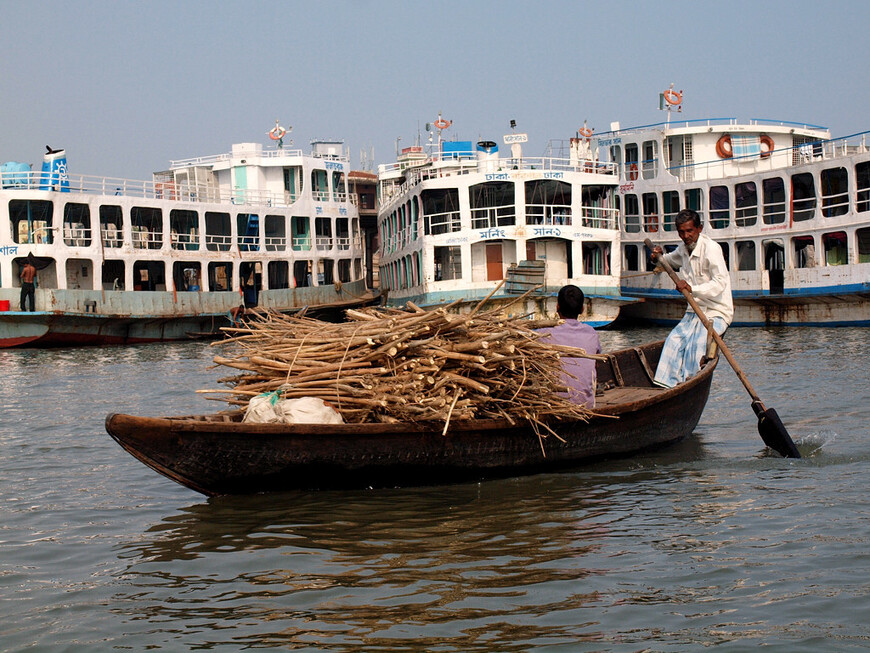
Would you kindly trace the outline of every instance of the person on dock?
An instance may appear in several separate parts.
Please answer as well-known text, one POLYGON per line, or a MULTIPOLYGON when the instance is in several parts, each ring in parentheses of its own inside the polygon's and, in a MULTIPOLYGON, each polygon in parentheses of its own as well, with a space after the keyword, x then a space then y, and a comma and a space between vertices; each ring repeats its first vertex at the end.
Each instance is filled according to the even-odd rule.
MULTIPOLYGON (((717 333, 723 334, 733 319, 733 307, 730 278, 721 246, 709 237, 702 233, 703 225, 699 215, 691 209, 683 209, 674 220, 682 244, 672 252, 664 254, 660 245, 654 248, 653 253, 664 258, 674 270, 679 270, 682 278, 676 285, 678 291, 686 290, 693 295, 698 305, 712 323, 717 333)), ((707 354, 708 338, 707 329, 689 305, 683 318, 667 337, 655 375, 655 384, 664 387, 672 387, 692 376, 700 370, 702 360, 707 354)))
POLYGON ((25 263, 20 272, 21 287, 20 298, 20 310, 23 312, 27 310, 25 307, 27 300, 29 299, 30 312, 35 312, 35 283, 37 271, 32 262, 28 259, 25 263))
POLYGON ((240 304, 239 306, 235 307, 228 312, 228 317, 230 321, 232 327, 242 326, 245 315, 246 308, 244 304, 240 304))
MULTIPOLYGON (((575 285, 567 285, 561 288, 557 296, 557 313, 565 322, 555 327, 541 329, 537 332, 545 334, 540 340, 546 343, 581 348, 588 354, 601 354, 600 338, 594 328, 578 320, 584 309, 585 297, 583 291, 575 285)), ((588 358, 562 357, 561 361, 564 369, 563 382, 568 389, 568 393, 561 393, 576 403, 592 408, 594 404, 596 381, 596 361, 588 358)))

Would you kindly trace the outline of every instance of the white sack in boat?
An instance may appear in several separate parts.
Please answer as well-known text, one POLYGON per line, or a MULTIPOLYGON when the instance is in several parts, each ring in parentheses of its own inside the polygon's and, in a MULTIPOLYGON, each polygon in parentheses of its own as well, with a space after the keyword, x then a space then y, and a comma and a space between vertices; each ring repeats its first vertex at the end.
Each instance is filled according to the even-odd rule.
POLYGON ((276 393, 268 393, 256 396, 250 400, 242 422, 259 423, 280 423, 283 417, 277 413, 276 407, 278 404, 276 393))
POLYGON ((283 423, 292 424, 302 424, 306 423, 323 424, 339 424, 344 423, 342 416, 333 408, 321 399, 314 397, 304 397, 279 401, 276 405, 276 413, 280 411, 283 423))

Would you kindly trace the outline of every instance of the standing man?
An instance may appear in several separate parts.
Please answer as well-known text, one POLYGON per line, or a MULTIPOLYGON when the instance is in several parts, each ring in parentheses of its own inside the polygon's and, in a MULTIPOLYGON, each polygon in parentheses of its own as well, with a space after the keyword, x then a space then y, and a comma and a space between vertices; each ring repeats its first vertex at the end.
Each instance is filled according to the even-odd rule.
POLYGON ((21 287, 20 298, 20 309, 22 312, 26 310, 25 305, 27 299, 29 298, 30 308, 31 312, 35 311, 35 289, 36 269, 28 258, 20 272, 21 287))
MULTIPOLYGON (((583 312, 585 297, 581 289, 574 285, 567 285, 560 289, 557 298, 557 313, 565 322, 555 327, 541 329, 537 332, 545 334, 540 341, 547 343, 580 348, 589 354, 601 354, 600 337, 592 327, 578 320, 579 315, 583 312)), ((588 358, 562 357, 561 362, 564 370, 563 383, 568 389, 567 397, 574 402, 592 408, 594 404, 596 380, 596 361, 588 358)))
MULTIPOLYGON (((717 332, 723 334, 733 318, 733 308, 730 277, 720 245, 702 233, 703 226, 699 215, 694 210, 684 209, 678 213, 675 222, 678 234, 683 244, 671 253, 664 254, 660 246, 656 246, 653 252, 668 262, 672 268, 680 271, 681 280, 675 285, 678 291, 686 290, 691 293, 717 332)), ((707 330, 692 308, 688 306, 685 315, 666 340, 655 375, 656 384, 665 387, 672 387, 697 373, 707 348, 707 330)))

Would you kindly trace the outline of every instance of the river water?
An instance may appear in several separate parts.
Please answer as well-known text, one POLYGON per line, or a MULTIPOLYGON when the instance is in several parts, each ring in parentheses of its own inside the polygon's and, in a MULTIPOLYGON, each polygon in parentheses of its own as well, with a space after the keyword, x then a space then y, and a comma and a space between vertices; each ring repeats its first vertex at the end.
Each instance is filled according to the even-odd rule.
MULTIPOLYGON (((200 343, 48 351, 0 350, 0 470, 0 651, 288 650, 345 651, 695 651, 708 647, 734 652, 762 646, 771 651, 866 650, 870 645, 870 497, 870 360, 866 329, 733 329, 726 335, 733 352, 765 403, 776 408, 805 457, 792 461, 765 454, 747 395, 723 359, 717 372, 711 398, 693 437, 662 452, 555 474, 435 488, 290 493, 207 499, 147 469, 118 447, 104 431, 104 416, 113 411, 155 415, 213 411, 220 406, 193 391, 215 387, 222 370, 209 368, 214 349, 200 343)), ((606 349, 664 337, 665 329, 602 333, 606 349)))

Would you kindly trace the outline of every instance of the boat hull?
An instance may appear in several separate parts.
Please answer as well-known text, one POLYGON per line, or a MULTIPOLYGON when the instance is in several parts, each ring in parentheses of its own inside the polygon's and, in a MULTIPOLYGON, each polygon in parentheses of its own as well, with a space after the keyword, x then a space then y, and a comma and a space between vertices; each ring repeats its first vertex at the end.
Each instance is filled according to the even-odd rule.
MULTIPOLYGON (((188 418, 146 418, 112 413, 106 420, 106 430, 121 446, 139 460, 178 483, 207 495, 236 494, 297 489, 358 488, 442 484, 557 470, 606 457, 621 457, 671 444, 688 436, 698 423, 710 391, 715 361, 683 385, 658 393, 641 392, 641 399, 604 406, 588 421, 559 422, 552 425, 559 438, 542 430, 542 439, 529 424, 513 425, 501 420, 451 424, 448 434, 442 435, 442 425, 402 424, 288 425, 206 421, 188 418)), ((630 357, 645 359, 634 350, 629 351, 616 366, 621 381, 628 383, 638 375, 630 357)), ((655 364, 658 350, 647 351, 646 359, 655 364)), ((630 387, 616 390, 632 396, 630 387)))

